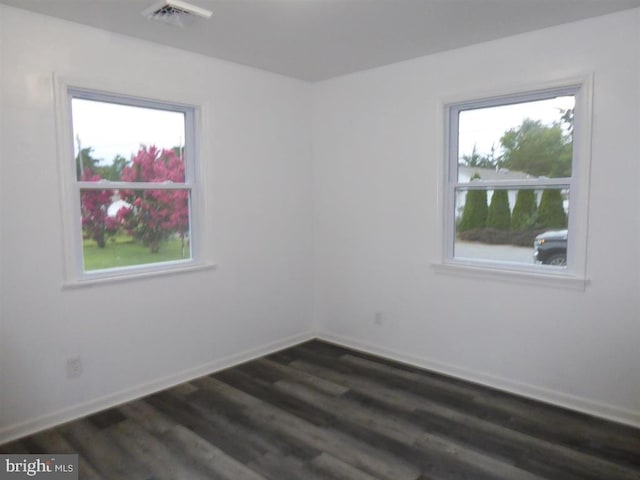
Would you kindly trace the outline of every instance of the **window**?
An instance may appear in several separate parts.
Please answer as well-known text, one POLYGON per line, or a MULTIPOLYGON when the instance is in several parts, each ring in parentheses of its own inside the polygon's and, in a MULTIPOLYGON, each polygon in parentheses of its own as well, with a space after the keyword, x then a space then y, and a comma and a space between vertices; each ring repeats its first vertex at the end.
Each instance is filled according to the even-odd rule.
POLYGON ((446 264, 526 272, 575 276, 583 274, 585 241, 586 225, 586 195, 588 164, 587 118, 588 102, 584 84, 580 84, 508 96, 454 103, 447 106, 448 142, 445 200, 446 207, 444 245, 444 258, 446 264))
POLYGON ((71 280, 83 281, 192 268, 198 256, 198 242, 195 210, 198 202, 195 161, 195 107, 116 95, 68 87, 65 93, 66 115, 63 119, 65 140, 62 155, 63 174, 67 180, 66 210, 70 212, 71 220, 67 220, 67 262, 71 280))

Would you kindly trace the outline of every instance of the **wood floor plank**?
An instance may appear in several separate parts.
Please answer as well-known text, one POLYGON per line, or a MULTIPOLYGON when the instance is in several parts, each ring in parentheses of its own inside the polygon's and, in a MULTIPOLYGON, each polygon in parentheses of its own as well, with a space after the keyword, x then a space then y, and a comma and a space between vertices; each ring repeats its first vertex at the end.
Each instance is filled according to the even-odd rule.
MULTIPOLYGON (((213 472, 214 477, 226 480, 263 480, 265 479, 244 465, 251 457, 242 455, 237 459, 228 454, 194 432, 175 421, 171 421, 168 417, 144 401, 136 401, 118 408, 128 417, 136 420, 146 429, 155 435, 174 451, 183 451, 184 455, 203 466, 206 471, 213 472)), ((228 447, 228 440, 223 440, 225 433, 219 422, 212 422, 210 417, 203 412, 202 418, 216 427, 210 437, 217 442, 222 441, 228 447)), ((246 436, 242 441, 243 446, 247 448, 246 436)), ((172 389, 168 394, 181 392, 172 389)), ((198 389, 189 389, 190 394, 198 389)), ((231 454, 236 454, 235 449, 231 454)), ((265 452, 260 452, 259 456, 265 452)), ((210 431, 207 427, 206 432, 210 431)))
POLYGON ((195 392, 198 389, 192 383, 186 382, 188 383, 181 384, 174 387, 168 390, 182 396, 186 396, 195 392))
POLYGON ((416 445, 422 449, 422 453, 438 458, 449 458, 457 462, 466 464, 470 469, 477 469, 508 480, 541 480, 539 476, 532 474, 515 466, 479 452, 441 436, 426 432, 415 424, 390 415, 382 416, 373 415, 368 409, 354 405, 343 399, 322 398, 306 390, 302 387, 285 381, 279 381, 275 385, 290 394, 299 398, 303 398, 321 408, 330 409, 345 420, 354 423, 358 429, 371 429, 379 434, 411 447, 416 445))
POLYGON ((80 455, 86 458, 102 476, 108 479, 126 478, 133 480, 147 480, 152 477, 151 471, 138 459, 133 458, 130 453, 109 439, 100 431, 86 420, 82 419, 65 425, 60 429, 63 435, 80 455))
POLYGON ((149 431, 159 435, 173 428, 179 424, 177 420, 171 419, 163 414, 153 407, 143 399, 141 399, 116 407, 125 417, 136 421, 149 431))
POLYGON ((329 347, 332 352, 330 357, 323 354, 328 347, 321 342, 311 342, 291 350, 312 362, 327 364, 331 358, 337 358, 342 365, 334 369, 353 375, 380 380, 390 386, 428 396, 432 400, 444 402, 451 406, 457 406, 476 416, 483 417, 530 435, 550 440, 556 443, 568 445, 589 454, 609 459, 613 458, 634 467, 640 466, 640 437, 633 434, 634 429, 556 407, 473 384, 468 383, 388 361, 377 361, 376 357, 360 354, 333 346, 329 347))
POLYGON ((188 478, 194 480, 223 480, 219 476, 211 472, 204 473, 195 468, 182 451, 171 450, 157 437, 150 433, 141 426, 132 420, 128 419, 109 428, 104 432, 113 442, 119 445, 140 460, 142 464, 152 472, 154 479, 159 480, 171 480, 177 478, 188 478))
MULTIPOLYGON (((473 443, 477 443, 480 449, 495 446, 494 456, 511 457, 525 468, 534 469, 535 464, 546 465, 554 462, 568 473, 572 473, 583 479, 598 479, 602 478, 631 479, 637 478, 636 473, 622 465, 618 465, 598 457, 591 456, 559 444, 527 435, 522 433, 448 407, 410 392, 401 392, 361 377, 348 374, 298 360, 289 364, 295 368, 299 368, 308 373, 313 373, 348 387, 374 399, 389 401, 392 407, 409 413, 417 411, 422 413, 408 418, 419 424, 421 419, 446 419, 450 422, 449 435, 456 425, 462 425, 467 431, 471 430, 475 433, 470 437, 473 443), (525 452, 527 457, 515 456, 515 452, 525 452), (546 463, 536 463, 536 459, 540 460, 544 459, 546 463)), ((458 435, 458 439, 465 438, 458 435)))
POLYGON ((264 480, 266 479, 244 464, 230 456, 214 445, 200 437, 190 430, 178 424, 176 427, 164 433, 161 437, 170 448, 175 451, 182 451, 185 455, 204 467, 204 470, 211 473, 222 480, 264 480))
POLYGON ((17 440, 0 446, 0 453, 5 454, 27 454, 31 453, 30 449, 27 447, 23 441, 17 440))
POLYGON ((269 383, 260 379, 256 379, 248 375, 243 370, 235 369, 217 374, 215 378, 220 380, 226 384, 231 386, 250 395, 255 398, 259 398, 264 402, 274 406, 306 421, 320 427, 325 427, 329 426, 333 416, 322 411, 318 411, 302 401, 279 391, 268 388, 269 383))
POLYGON ((305 463, 294 457, 274 455, 270 453, 251 462, 250 466, 261 472, 268 480, 333 480, 332 478, 321 475, 308 468, 305 463))
POLYGON ((273 429, 282 434, 318 450, 318 454, 325 451, 367 472, 389 480, 415 480, 419 475, 418 469, 386 452, 373 448, 368 445, 343 435, 338 432, 325 429, 304 421, 284 411, 279 410, 247 394, 211 377, 198 380, 199 384, 218 395, 222 395, 238 404, 239 408, 244 408, 249 415, 262 421, 265 429, 273 429))
MULTIPOLYGON (((614 456, 640 466, 640 458, 637 454, 640 449, 640 436, 628 434, 633 430, 608 422, 604 422, 589 416, 573 413, 569 416, 561 409, 507 395, 493 391, 482 391, 472 395, 472 403, 482 407, 484 416, 494 418, 490 413, 499 410, 509 415, 505 418, 510 428, 517 428, 530 435, 537 433, 539 436, 547 438, 552 437, 559 443, 571 444, 573 448, 580 447, 593 453, 604 450, 609 457, 614 456)), ((423 384, 430 390, 436 388, 449 390, 464 394, 469 394, 478 387, 470 385, 463 387, 457 384, 451 385, 442 379, 435 379, 420 373, 402 372, 392 367, 368 360, 361 359, 352 355, 340 357, 343 362, 365 366, 370 369, 387 372, 394 376, 401 377, 413 383, 423 384)), ((463 407, 469 411, 469 405, 465 403, 463 407)))
MULTIPOLYGON (((319 400, 314 405, 308 404, 306 409, 296 408, 298 412, 304 420, 310 421, 317 417, 322 417, 326 423, 342 433, 374 446, 384 451, 393 452, 399 458, 410 458, 412 462, 432 472, 446 472, 450 478, 464 478, 468 476, 478 479, 490 479, 504 478, 475 468, 473 464, 461 460, 461 456, 447 455, 449 450, 443 449, 436 451, 417 448, 414 443, 425 433, 407 424, 396 426, 386 418, 374 418, 355 409, 350 409, 348 404, 339 405, 339 400, 329 397, 325 399, 319 398, 312 391, 308 398, 319 400), (391 434, 392 430, 398 433, 391 434)), ((241 372, 236 372, 232 375, 228 373, 223 377, 227 381, 231 381, 233 386, 250 394, 266 400, 273 405, 281 405, 283 396, 287 398, 296 398, 291 391, 278 396, 260 379, 249 379, 241 372)), ((279 381, 276 385, 287 382, 279 381)), ((304 399, 299 403, 307 403, 304 399)))
MULTIPOLYGON (((29 440, 36 446, 34 453, 37 452, 57 454, 75 454, 76 452, 73 446, 56 430, 48 430, 31 436, 29 440)), ((84 456, 79 456, 78 461, 78 472, 79 478, 89 480, 102 480, 102 478, 84 456)))
POLYGON ((271 360, 265 358, 256 360, 256 364, 260 365, 266 369, 271 369, 276 371, 284 378, 289 378, 300 383, 306 384, 326 394, 338 396, 344 394, 348 389, 347 387, 334 383, 312 375, 307 374, 298 370, 292 369, 271 360))
POLYGON ((339 480, 376 480, 376 478, 331 455, 324 452, 310 462, 311 467, 315 470, 325 473, 332 478, 339 480))
POLYGON ((164 395, 159 398, 153 400, 159 409, 167 409, 179 418, 186 418, 185 425, 189 424, 193 431, 243 463, 248 463, 270 452, 279 454, 307 459, 315 457, 319 452, 315 449, 287 437, 275 434, 271 431, 263 429, 263 423, 259 418, 255 418, 238 409, 236 405, 219 396, 214 395, 210 392, 203 390, 191 398, 187 404, 183 403, 164 395))

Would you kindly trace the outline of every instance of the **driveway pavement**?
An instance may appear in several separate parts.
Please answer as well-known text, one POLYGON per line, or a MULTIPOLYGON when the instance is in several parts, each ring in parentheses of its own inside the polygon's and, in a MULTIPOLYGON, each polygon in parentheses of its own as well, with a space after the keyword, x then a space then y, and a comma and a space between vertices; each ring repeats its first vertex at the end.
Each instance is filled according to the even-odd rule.
POLYGON ((529 247, 520 247, 509 245, 489 245, 476 242, 467 242, 459 240, 455 242, 455 258, 466 258, 492 260, 531 264, 533 263, 533 246, 529 247))

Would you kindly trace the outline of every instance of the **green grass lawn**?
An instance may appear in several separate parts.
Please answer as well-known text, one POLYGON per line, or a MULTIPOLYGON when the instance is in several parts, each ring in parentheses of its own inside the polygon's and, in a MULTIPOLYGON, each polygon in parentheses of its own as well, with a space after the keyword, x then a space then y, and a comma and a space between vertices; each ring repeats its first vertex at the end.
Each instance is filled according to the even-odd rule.
MULTIPOLYGON (((182 252, 182 241, 178 238, 172 238, 162 242, 158 253, 151 253, 148 247, 134 241, 130 236, 118 236, 108 239, 105 248, 99 248, 94 240, 83 240, 84 271, 88 271, 170 261, 183 259, 182 252)), ((185 253, 186 258, 190 257, 189 247, 185 246, 185 253)))

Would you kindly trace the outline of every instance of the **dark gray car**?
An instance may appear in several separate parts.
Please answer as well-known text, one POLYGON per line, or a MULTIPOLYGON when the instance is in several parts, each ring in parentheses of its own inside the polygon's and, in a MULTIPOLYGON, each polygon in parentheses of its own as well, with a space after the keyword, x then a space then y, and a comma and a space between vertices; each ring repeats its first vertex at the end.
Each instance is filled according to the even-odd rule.
POLYGON ((534 242, 534 252, 533 256, 536 263, 558 266, 566 266, 567 256, 567 244, 568 230, 555 230, 542 233, 536 236, 534 242))

